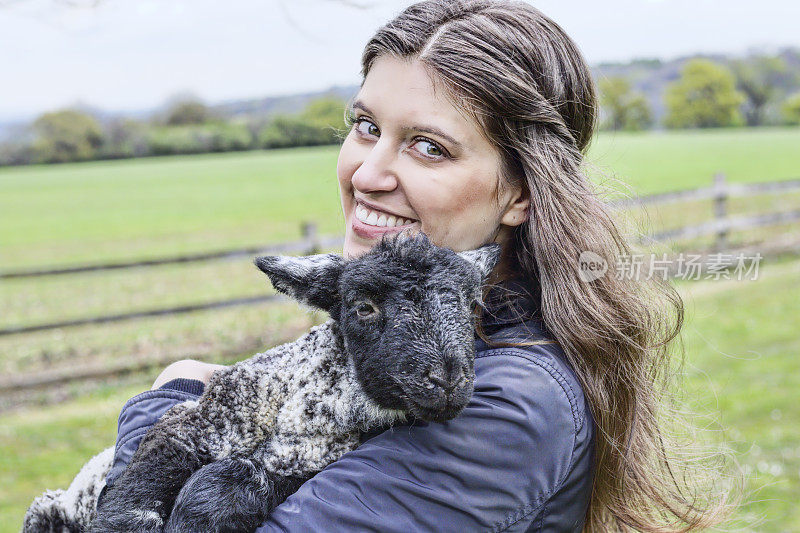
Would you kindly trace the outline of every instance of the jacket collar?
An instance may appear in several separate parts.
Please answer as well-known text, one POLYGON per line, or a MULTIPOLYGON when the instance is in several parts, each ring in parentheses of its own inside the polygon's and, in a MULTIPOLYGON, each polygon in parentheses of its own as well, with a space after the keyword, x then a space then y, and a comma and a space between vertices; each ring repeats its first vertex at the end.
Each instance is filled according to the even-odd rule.
MULTIPOLYGON (((521 279, 511 279, 494 286, 485 299, 481 317, 481 325, 484 333, 490 340, 498 342, 514 342, 529 341, 535 339, 553 339, 552 335, 547 329, 542 318, 538 293, 531 290, 530 285, 521 279)), ((490 348, 476 333, 476 349, 480 351, 490 348)))

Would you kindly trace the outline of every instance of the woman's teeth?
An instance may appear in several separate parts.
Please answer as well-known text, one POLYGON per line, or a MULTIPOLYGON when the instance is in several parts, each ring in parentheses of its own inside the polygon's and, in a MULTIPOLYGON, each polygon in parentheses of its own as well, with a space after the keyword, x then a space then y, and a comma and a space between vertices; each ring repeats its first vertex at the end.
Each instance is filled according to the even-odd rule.
POLYGON ((380 227, 395 227, 413 224, 414 220, 397 217, 382 212, 369 209, 359 204, 355 208, 355 215, 358 220, 368 225, 380 227))

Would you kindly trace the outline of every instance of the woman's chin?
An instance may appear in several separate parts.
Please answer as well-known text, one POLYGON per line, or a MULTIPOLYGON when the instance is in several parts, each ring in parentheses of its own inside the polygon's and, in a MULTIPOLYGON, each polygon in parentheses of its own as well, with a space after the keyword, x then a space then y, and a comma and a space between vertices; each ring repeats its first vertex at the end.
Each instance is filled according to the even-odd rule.
POLYGON ((356 258, 368 252, 380 239, 365 239, 360 237, 353 232, 351 228, 346 232, 343 247, 343 251, 342 255, 347 259, 356 258))
POLYGON ((359 257, 371 249, 360 244, 351 242, 351 240, 346 238, 343 246, 343 250, 342 254, 345 259, 351 259, 359 257))

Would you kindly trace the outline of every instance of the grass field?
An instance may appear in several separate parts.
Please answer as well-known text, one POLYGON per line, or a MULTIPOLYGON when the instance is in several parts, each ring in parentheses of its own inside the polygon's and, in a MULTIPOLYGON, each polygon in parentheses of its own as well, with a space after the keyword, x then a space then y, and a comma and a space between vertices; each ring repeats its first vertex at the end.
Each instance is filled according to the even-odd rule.
MULTIPOLYGON (((0 169, 0 270, 125 260, 265 244, 298 238, 301 221, 316 220, 322 233, 342 233, 336 178, 337 147, 313 148, 0 169)), ((764 263, 761 280, 749 282, 683 282, 678 286, 688 299, 686 337, 688 392, 694 406, 716 420, 710 428, 724 432, 712 436, 731 444, 749 477, 750 496, 739 517, 744 530, 769 531, 800 530, 800 514, 793 505, 800 497, 800 410, 795 403, 800 377, 798 321, 800 294, 800 259, 764 263), (766 521, 753 527, 758 515, 766 521)), ((0 374, 33 375, 44 370, 77 368, 131 361, 191 357, 230 362, 266 347, 319 319, 285 305, 235 308, 98 326, 87 326, 0 337, 0 374)), ((116 380, 69 387, 27 399, 51 403, 3 413, 0 401, 0 531, 16 531, 26 504, 46 487, 64 487, 90 454, 113 442, 119 408, 130 395, 150 386, 156 369, 116 380)), ((0 280, 0 328, 268 293, 268 283, 247 258, 234 260, 45 278, 0 280)), ((589 153, 589 171, 598 183, 617 178, 641 194, 708 185, 714 172, 723 171, 734 183, 800 178, 800 128, 639 134, 602 134, 589 153)), ((706 220, 711 209, 707 202, 649 213, 653 223, 663 228, 706 220)), ((800 194, 732 200, 732 213, 800 208, 800 194)), ((800 235, 797 224, 780 229, 800 235)))
MULTIPOLYGON (((336 178, 337 147, 174 157, 0 169, 0 269, 26 266, 71 264, 261 244, 298 237, 301 220, 316 220, 323 232, 342 233, 336 178)), ((767 181, 800 177, 800 129, 739 130, 643 134, 601 133, 588 155, 594 178, 616 177, 641 194, 708 185, 714 172, 723 171, 735 182, 767 181)))

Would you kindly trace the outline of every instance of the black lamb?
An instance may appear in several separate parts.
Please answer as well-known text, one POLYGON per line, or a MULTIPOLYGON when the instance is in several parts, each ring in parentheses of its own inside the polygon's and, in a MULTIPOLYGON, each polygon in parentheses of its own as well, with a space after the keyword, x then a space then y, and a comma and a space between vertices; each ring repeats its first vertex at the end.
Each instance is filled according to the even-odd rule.
POLYGON ((471 397, 474 377, 474 340, 473 315, 483 282, 498 260, 498 244, 460 253, 435 246, 423 235, 400 235, 382 241, 362 257, 348 261, 333 253, 302 257, 258 257, 255 264, 268 275, 275 288, 310 306, 329 312, 330 319, 297 339, 214 373, 201 398, 175 405, 147 433, 125 471, 107 490, 95 513, 94 504, 110 464, 108 450, 94 458, 95 466, 86 465, 66 493, 49 492, 34 501, 26 516, 23 531, 82 531, 91 519, 91 532, 197 532, 254 531, 274 508, 313 475, 358 445, 360 432, 406 420, 408 416, 427 421, 445 421, 459 414, 471 397))

